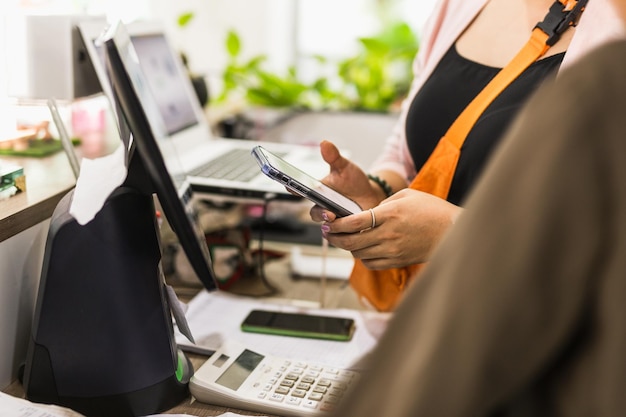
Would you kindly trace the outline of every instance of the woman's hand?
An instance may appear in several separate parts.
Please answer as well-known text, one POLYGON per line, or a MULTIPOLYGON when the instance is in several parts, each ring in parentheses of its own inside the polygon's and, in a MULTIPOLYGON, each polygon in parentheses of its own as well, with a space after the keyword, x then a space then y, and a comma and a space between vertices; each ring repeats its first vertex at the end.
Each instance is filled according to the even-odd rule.
POLYGON ((434 248, 462 210, 461 208, 430 194, 410 189, 404 189, 391 196, 373 209, 345 217, 338 218, 326 211, 320 211, 319 215, 327 220, 322 226, 322 234, 332 245, 350 251, 354 257, 362 260, 365 266, 371 269, 383 269, 403 266, 427 261, 434 248), (375 220, 375 227, 371 226, 375 220))
MULTIPOLYGON (((321 181, 325 184, 354 201, 362 208, 366 208, 373 207, 380 203, 385 196, 381 189, 377 186, 373 186, 367 176, 360 167, 348 159, 342 156, 336 146, 327 140, 320 143, 320 151, 323 158, 329 165, 330 173, 321 181)), ((321 208, 311 212, 313 220, 320 221, 324 220, 321 216, 321 208)))

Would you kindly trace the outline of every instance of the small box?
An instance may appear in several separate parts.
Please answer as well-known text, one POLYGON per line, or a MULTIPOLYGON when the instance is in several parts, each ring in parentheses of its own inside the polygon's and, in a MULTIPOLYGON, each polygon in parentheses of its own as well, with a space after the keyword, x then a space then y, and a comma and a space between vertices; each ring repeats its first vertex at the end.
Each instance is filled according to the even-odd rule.
POLYGON ((12 187, 16 187, 20 191, 25 191, 25 181, 24 170, 22 167, 14 165, 6 165, 0 164, 0 192, 8 189, 12 187))

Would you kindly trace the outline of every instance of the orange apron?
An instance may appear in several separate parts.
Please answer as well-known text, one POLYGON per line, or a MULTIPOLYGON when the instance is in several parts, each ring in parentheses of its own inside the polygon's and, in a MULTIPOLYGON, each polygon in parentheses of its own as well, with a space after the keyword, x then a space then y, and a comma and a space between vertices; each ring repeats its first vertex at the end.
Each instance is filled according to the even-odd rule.
MULTIPOLYGON (((552 6, 546 18, 535 27, 528 42, 518 53, 490 82, 472 101, 458 117, 438 143, 433 152, 410 184, 409 188, 429 193, 446 200, 453 179, 463 142, 480 116, 495 98, 520 74, 547 51, 567 28, 576 24, 586 4, 587 0, 557 0, 552 6)), ((381 270, 370 270, 357 258, 350 277, 351 285, 364 302, 381 311, 390 311, 396 306, 405 290, 425 264, 415 264, 404 267, 381 270)))

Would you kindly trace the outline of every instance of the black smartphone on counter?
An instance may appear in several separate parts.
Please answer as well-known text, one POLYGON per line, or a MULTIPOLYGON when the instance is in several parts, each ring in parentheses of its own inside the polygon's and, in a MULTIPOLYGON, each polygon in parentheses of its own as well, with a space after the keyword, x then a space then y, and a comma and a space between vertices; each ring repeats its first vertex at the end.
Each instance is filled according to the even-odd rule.
POLYGON ((262 172, 270 178, 282 184, 287 188, 295 193, 336 214, 337 216, 342 217, 362 211, 358 204, 299 169, 288 162, 260 146, 256 146, 252 149, 252 153, 260 167, 262 172))
POLYGON ((300 313, 293 313, 264 310, 252 310, 242 323, 241 326, 242 331, 286 336, 301 337, 332 340, 339 341, 350 341, 355 331, 355 323, 353 319, 343 317, 312 315, 300 313))

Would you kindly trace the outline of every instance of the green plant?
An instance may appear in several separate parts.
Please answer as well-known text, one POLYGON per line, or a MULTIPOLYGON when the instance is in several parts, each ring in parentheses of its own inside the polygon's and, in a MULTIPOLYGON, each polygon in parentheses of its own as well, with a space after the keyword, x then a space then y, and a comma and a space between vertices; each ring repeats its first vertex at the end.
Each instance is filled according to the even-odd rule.
POLYGON ((344 86, 342 95, 348 107, 361 110, 387 111, 398 99, 403 97, 408 91, 412 75, 411 70, 412 62, 418 50, 418 43, 417 38, 407 23, 398 22, 390 25, 377 36, 373 37, 360 38, 361 50, 358 54, 339 63, 338 72, 344 86))
POLYGON ((258 55, 246 61, 241 62, 241 40, 235 31, 230 30, 226 38, 226 48, 229 59, 227 65, 222 74, 223 88, 221 95, 216 98, 216 102, 222 102, 234 95, 242 96, 251 104, 273 107, 312 108, 318 107, 321 98, 334 97, 333 93, 328 89, 326 80, 322 77, 311 84, 306 84, 298 80, 297 73, 295 67, 289 67, 285 75, 281 76, 265 70, 261 67, 266 60, 266 55, 258 55))
MULTIPOLYGON (((261 54, 244 61, 242 57, 242 46, 240 38, 233 29, 227 33, 225 45, 228 56, 228 63, 222 74, 223 87, 220 95, 211 100, 215 103, 221 103, 234 98, 243 99, 249 104, 272 107, 289 107, 297 109, 331 109, 348 110, 387 111, 408 92, 411 79, 411 65, 414 57, 418 50, 418 40, 409 25, 403 22, 387 23, 383 30, 375 36, 359 38, 360 49, 356 55, 345 59, 336 64, 335 88, 331 88, 331 81, 326 77, 320 77, 308 84, 299 80, 296 68, 291 65, 282 76, 268 71, 262 68, 268 57, 261 54)), ((178 23, 183 28, 193 19, 194 14, 190 12, 179 16, 178 23)), ((322 65, 333 65, 324 57, 316 55, 315 59, 322 65)))

